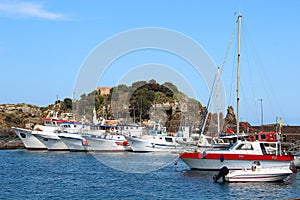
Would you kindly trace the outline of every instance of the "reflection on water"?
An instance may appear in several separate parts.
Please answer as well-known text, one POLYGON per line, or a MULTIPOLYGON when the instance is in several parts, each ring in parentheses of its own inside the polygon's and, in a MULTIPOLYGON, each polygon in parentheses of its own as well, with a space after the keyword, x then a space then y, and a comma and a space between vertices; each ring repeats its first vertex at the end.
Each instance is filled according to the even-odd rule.
POLYGON ((174 153, 168 152, 158 152, 136 153, 131 152, 99 153, 91 152, 91 154, 99 161, 107 166, 117 170, 129 173, 147 173, 158 170, 172 163, 177 159, 178 159, 179 155, 174 153))

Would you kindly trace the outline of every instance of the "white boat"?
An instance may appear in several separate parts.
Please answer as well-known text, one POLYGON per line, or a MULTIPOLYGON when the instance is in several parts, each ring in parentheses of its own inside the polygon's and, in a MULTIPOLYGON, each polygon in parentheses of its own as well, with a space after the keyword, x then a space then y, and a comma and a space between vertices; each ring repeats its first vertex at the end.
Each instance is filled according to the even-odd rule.
POLYGON ((220 170, 219 174, 214 176, 214 180, 217 182, 219 178, 223 177, 223 181, 232 182, 268 182, 283 181, 289 176, 294 173, 288 168, 279 166, 263 168, 262 167, 259 161, 254 161, 250 169, 234 170, 228 171, 230 170, 226 170, 226 167, 224 167, 220 170), (225 173, 229 171, 229 173, 227 174, 225 173))
POLYGON ((83 124, 72 121, 61 120, 50 118, 43 118, 44 123, 45 125, 43 126, 39 125, 35 127, 32 133, 40 142, 44 144, 49 151, 65 151, 69 150, 68 146, 64 143, 58 135, 59 132, 71 132, 71 133, 80 131, 84 128, 83 124))
POLYGON ((300 167, 300 152, 297 152, 294 156, 293 164, 296 169, 299 169, 300 167))
MULTIPOLYGON (((51 111, 47 117, 42 119, 44 121, 44 125, 35 125, 33 129, 34 130, 20 128, 12 127, 12 128, 21 140, 25 146, 27 150, 47 150, 49 141, 48 143, 47 135, 50 135, 49 139, 58 135, 54 134, 51 134, 55 131, 59 129, 59 124, 63 122, 66 122, 66 120, 60 119, 57 118, 57 114, 56 112, 55 116, 50 117, 51 112, 53 114, 51 111), (39 136, 41 137, 36 137, 39 136)), ((55 144, 50 143, 49 145, 51 145, 51 149, 55 148, 55 144)), ((65 114, 64 112, 63 115, 65 114)))
POLYGON ((188 126, 179 126, 178 131, 176 133, 176 142, 182 146, 188 148, 186 147, 192 146, 196 146, 199 140, 199 133, 192 133, 190 136, 190 127, 188 126))
POLYGON ((118 134, 128 136, 132 136, 137 137, 142 135, 145 128, 144 126, 140 126, 136 124, 121 124, 117 125, 117 128, 118 134))
POLYGON ((83 135, 82 137, 87 140, 87 141, 89 145, 89 151, 102 152, 114 152, 125 151, 129 151, 132 149, 131 148, 125 137, 122 135, 115 135, 109 134, 105 134, 101 136, 91 135, 83 135))
POLYGON ((245 140, 239 140, 232 146, 226 150, 207 150, 202 152, 196 151, 187 151, 180 155, 180 157, 191 169, 204 170, 218 170, 224 166, 226 166, 231 170, 240 170, 249 167, 254 160, 260 161, 263 166, 268 167, 272 167, 280 165, 290 167, 291 162, 294 158, 293 156, 289 155, 282 154, 280 150, 281 146, 279 141, 275 135, 276 133, 273 132, 269 133, 260 133, 263 134, 273 134, 272 140, 257 140, 253 141, 245 140))
POLYGON ((12 127, 12 128, 15 132, 19 138, 20 138, 27 150, 47 150, 47 147, 41 142, 32 134, 32 130, 20 128, 12 127))
POLYGON ((88 149, 89 145, 87 140, 81 136, 81 134, 77 133, 58 133, 58 137, 65 143, 70 151, 88 151, 88 149))
POLYGON ((202 134, 199 139, 198 143, 197 144, 198 147, 206 149, 213 148, 222 148, 224 149, 229 148, 230 143, 225 143, 224 140, 219 137, 215 137, 207 135, 202 134))
POLYGON ((159 134, 155 135, 144 135, 140 137, 134 137, 126 136, 126 138, 131 147, 134 152, 145 152, 164 151, 183 151, 183 148, 175 141, 176 137, 172 136, 162 135, 159 134))
MULTIPOLYGON (((67 145, 70 151, 87 151, 92 150, 99 151, 104 150, 102 145, 105 140, 101 140, 102 136, 108 133, 112 133, 115 134, 116 132, 116 126, 112 126, 100 124, 82 124, 79 130, 77 125, 77 129, 72 128, 71 124, 64 124, 66 125, 62 125, 62 127, 61 132, 58 133, 58 137, 67 145), (99 143, 101 142, 102 144, 99 143)), ((111 148, 112 151, 112 147, 113 146, 109 147, 109 144, 113 141, 111 140, 110 140, 106 142, 106 146, 105 148, 111 148)))
POLYGON ((54 131, 32 131, 32 133, 40 142, 44 144, 49 151, 68 151, 69 149, 67 145, 58 137, 58 133, 54 131))

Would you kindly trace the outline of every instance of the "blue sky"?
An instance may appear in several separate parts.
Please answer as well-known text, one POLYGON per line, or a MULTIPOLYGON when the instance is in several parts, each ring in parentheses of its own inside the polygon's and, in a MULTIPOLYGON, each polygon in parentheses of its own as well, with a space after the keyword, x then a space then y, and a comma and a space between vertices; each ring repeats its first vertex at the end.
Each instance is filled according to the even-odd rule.
MULTIPOLYGON (((0 0, 0 65, 1 69, 0 88, 0 104, 9 103, 28 103, 43 106, 53 103, 57 98, 62 99, 72 96, 75 81, 81 65, 95 47, 112 36, 128 30, 146 27, 159 27, 177 31, 191 38, 203 47, 217 66, 222 65, 235 23, 239 12, 243 15, 242 31, 241 74, 242 83, 241 102, 241 119, 254 124, 260 124, 261 119, 259 98, 263 98, 264 123, 274 123, 277 117, 282 117, 285 124, 299 124, 300 116, 298 87, 300 82, 299 75, 300 31, 299 27, 300 21, 300 1, 261 1, 257 0, 249 1, 163 1, 156 0, 148 1, 85 1, 81 0, 75 1, 36 1, 0 0)), ((172 67, 187 79, 195 92, 195 97, 205 106, 208 98, 208 90, 200 76, 196 76, 191 67, 175 56, 161 52, 148 50, 144 52, 139 52, 124 56, 112 65, 103 78, 98 83, 102 86, 114 86, 124 75, 125 71, 129 71, 141 65, 153 62, 172 67), (122 71, 119 66, 126 66, 122 71)), ((233 66, 236 62, 235 53, 236 45, 233 41, 222 76, 226 92, 226 104, 235 106, 235 75, 233 75, 233 66)))

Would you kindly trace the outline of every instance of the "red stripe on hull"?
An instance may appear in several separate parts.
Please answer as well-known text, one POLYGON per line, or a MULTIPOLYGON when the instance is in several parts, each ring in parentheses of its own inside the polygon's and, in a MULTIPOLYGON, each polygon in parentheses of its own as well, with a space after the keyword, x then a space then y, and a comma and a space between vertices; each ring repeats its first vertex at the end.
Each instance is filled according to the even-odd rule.
POLYGON ((186 158, 195 159, 199 159, 203 158, 203 154, 199 152, 187 152, 180 155, 181 160, 182 159, 186 158))
POLYGON ((221 159, 219 158, 223 155, 225 161, 226 160, 273 160, 288 161, 292 161, 293 159, 293 157, 292 156, 282 155, 262 155, 244 154, 207 154, 205 157, 207 159, 221 159))
POLYGON ((285 155, 264 155, 244 154, 212 154, 208 153, 203 155, 202 153, 194 152, 187 152, 180 155, 181 160, 182 159, 221 159, 223 157, 222 159, 226 160, 264 160, 269 161, 267 160, 275 161, 273 160, 284 161, 291 161, 293 160, 293 156, 285 155))

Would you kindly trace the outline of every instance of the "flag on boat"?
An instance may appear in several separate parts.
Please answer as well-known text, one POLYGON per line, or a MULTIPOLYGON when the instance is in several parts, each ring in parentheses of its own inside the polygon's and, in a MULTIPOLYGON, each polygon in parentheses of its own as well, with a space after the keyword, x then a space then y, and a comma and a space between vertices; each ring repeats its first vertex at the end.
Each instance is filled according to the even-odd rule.
POLYGON ((234 131, 228 127, 226 127, 226 133, 229 133, 234 134, 234 131))
POLYGON ((282 117, 280 117, 280 127, 282 127, 282 117))

